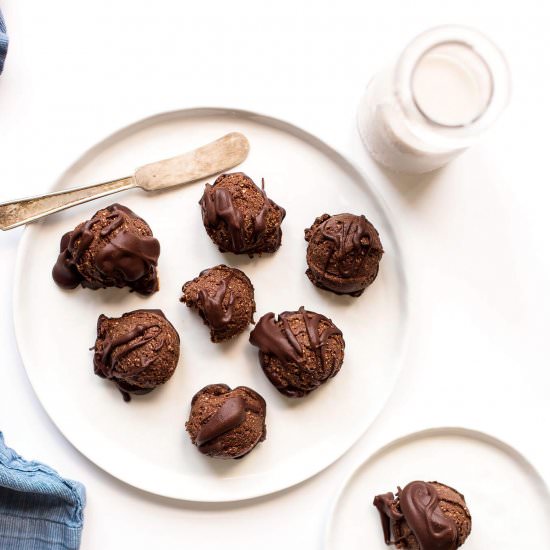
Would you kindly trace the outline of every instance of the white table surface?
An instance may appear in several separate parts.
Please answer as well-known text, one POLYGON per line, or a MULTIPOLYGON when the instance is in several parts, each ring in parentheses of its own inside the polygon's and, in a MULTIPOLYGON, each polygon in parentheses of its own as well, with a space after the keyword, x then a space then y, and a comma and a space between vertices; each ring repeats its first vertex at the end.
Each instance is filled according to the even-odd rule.
POLYGON ((545 129, 550 121, 549 34, 543 1, 524 0, 514 9, 511 3, 470 1, 303 1, 299 0, 208 2, 117 0, 76 1, 3 0, 1 4, 12 39, 5 71, 0 80, 0 201, 43 192, 75 157, 110 132, 137 119, 160 111, 193 106, 228 106, 260 111, 295 122, 330 142, 365 168, 385 199, 401 234, 411 291, 411 335, 402 378, 382 415, 354 448, 331 468, 296 488, 250 502, 211 506, 165 500, 128 487, 94 466, 68 443, 48 418, 32 391, 16 348, 11 317, 14 260, 22 229, 0 235, 0 289, 3 305, 0 327, 1 370, 0 425, 9 445, 28 458, 39 458, 88 487, 83 550, 133 548, 212 548, 222 540, 226 550, 261 547, 267 550, 283 546, 307 550, 319 548, 330 501, 353 466, 382 444, 407 432, 439 425, 456 425, 484 430, 518 447, 550 481, 550 449, 546 435, 550 424, 548 338, 550 264, 547 165, 550 147, 545 129), (355 108, 369 76, 393 57, 417 32, 441 23, 465 23, 485 31, 505 50, 514 76, 513 103, 482 143, 439 172, 425 177, 397 177, 381 170, 364 152, 355 129, 355 108))

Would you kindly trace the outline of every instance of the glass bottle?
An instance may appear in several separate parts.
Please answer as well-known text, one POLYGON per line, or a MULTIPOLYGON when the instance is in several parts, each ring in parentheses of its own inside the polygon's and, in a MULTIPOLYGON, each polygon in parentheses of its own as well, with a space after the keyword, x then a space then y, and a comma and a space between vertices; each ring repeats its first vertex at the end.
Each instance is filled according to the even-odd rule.
POLYGON ((478 140, 479 136, 493 123, 509 101, 510 79, 506 60, 498 48, 487 38, 475 30, 458 26, 442 26, 424 32, 410 43, 393 66, 373 77, 359 106, 358 125, 361 138, 374 159, 396 172, 423 173, 439 168, 454 158, 478 140))

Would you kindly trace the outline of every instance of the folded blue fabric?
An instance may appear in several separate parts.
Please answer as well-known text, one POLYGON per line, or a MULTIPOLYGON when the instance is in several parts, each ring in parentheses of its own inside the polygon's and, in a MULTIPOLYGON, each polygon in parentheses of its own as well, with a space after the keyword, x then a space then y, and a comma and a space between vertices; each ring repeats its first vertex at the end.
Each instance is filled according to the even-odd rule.
POLYGON ((8 45, 8 37, 6 33, 6 28, 3 17, 0 10, 0 75, 3 69, 5 58, 7 53, 8 45))
POLYGON ((77 482, 64 479, 55 471, 49 467, 38 462, 25 460, 5 445, 3 435, 0 431, 0 550, 78 550, 80 543, 83 520, 83 509, 85 505, 85 490, 83 485, 77 482))

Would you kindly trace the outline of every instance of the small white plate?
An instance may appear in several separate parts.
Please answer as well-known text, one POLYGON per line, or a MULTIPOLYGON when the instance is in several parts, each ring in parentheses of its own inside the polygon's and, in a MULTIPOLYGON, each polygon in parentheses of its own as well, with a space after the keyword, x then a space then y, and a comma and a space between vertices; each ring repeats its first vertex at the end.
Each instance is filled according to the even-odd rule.
POLYGON ((419 432, 397 440, 381 449, 364 462, 350 477, 337 497, 327 528, 324 549, 329 550, 383 550, 388 548, 384 542, 379 515, 372 502, 375 495, 396 490, 397 485, 403 486, 413 480, 438 481, 447 484, 464 494, 472 516, 472 533, 463 546, 465 550, 550 548, 550 495, 544 481, 524 457, 511 447, 489 435, 460 428, 439 428, 419 432))
POLYGON ((264 176, 268 195, 288 211, 283 226, 283 245, 277 253, 254 259, 219 253, 204 231, 198 203, 205 185, 199 183, 152 195, 136 190, 83 205, 29 226, 22 239, 15 278, 14 313, 18 344, 28 375, 43 406, 65 436, 88 458, 118 478, 141 489, 175 498, 199 501, 230 501, 260 496, 288 487, 316 474, 346 452, 374 420, 388 398, 399 373, 406 326, 406 287, 401 255, 388 214, 362 174, 334 150, 306 132, 276 119, 244 112, 219 109, 196 109, 173 112, 150 118, 122 130, 95 146, 67 170, 55 188, 61 188, 103 181, 128 174, 142 164, 184 152, 234 130, 243 132, 252 143, 249 158, 239 168, 259 183, 264 176), (180 303, 181 285, 205 268, 221 263, 240 267, 249 275, 256 289, 257 316, 304 307, 328 315, 343 331, 346 342, 346 359, 339 376, 303 400, 288 400, 271 387, 258 365, 257 350, 248 343, 248 332, 228 343, 213 345, 199 316, 180 303), (159 266, 160 291, 148 299, 121 289, 63 291, 52 282, 51 271, 62 235, 101 208, 115 201, 125 204, 146 220, 161 243, 159 266), (118 316, 127 311, 143 308, 161 308, 181 335, 181 359, 175 374, 167 384, 146 396, 136 397, 127 405, 113 385, 92 374, 92 353, 97 315, 118 316), (306 277, 304 230, 319 214, 345 212, 363 213, 378 227, 385 250, 378 278, 361 298, 340 297, 314 288, 306 277), (201 455, 190 443, 184 427, 193 394, 208 383, 251 386, 267 400, 267 439, 242 461, 217 461, 201 455))

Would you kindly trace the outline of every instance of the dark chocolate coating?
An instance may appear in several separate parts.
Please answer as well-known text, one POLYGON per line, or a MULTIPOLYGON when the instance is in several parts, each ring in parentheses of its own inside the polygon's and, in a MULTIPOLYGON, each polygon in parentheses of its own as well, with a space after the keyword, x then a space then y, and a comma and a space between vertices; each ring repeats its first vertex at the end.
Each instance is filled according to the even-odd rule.
POLYGON ((259 348, 259 358, 262 369, 272 384, 283 394, 289 397, 302 397, 316 389, 338 373, 343 363, 345 343, 341 332, 330 319, 320 314, 306 310, 302 306, 298 311, 281 313, 276 320, 274 313, 268 313, 261 318, 250 335, 250 343, 259 348))
POLYGON ((91 219, 78 225, 75 229, 62 237, 60 244, 60 253, 52 271, 53 280, 61 287, 67 289, 76 288, 79 284, 83 287, 94 289, 109 287, 129 287, 137 292, 147 295, 158 290, 158 281, 156 268, 160 250, 159 241, 152 236, 151 230, 146 222, 127 208, 119 204, 114 204, 95 213, 91 219))
POLYGON ((471 517, 463 495, 452 488, 437 482, 414 481, 398 491, 396 497, 391 492, 376 496, 373 503, 378 509, 381 519, 386 545, 395 544, 397 548, 416 550, 455 550, 463 544, 471 531, 471 517))
POLYGON ((308 265, 306 274, 313 284, 322 289, 331 291, 337 294, 348 294, 357 298, 374 281, 378 273, 380 260, 383 254, 383 250, 378 233, 374 227, 363 215, 359 216, 347 213, 332 216, 325 214, 317 218, 311 227, 305 230, 305 238, 308 243, 306 260, 308 265))
POLYGON ((251 256, 257 253, 273 253, 280 247, 282 237, 281 224, 285 216, 285 210, 268 198, 265 192, 263 180, 261 189, 247 176, 243 173, 238 173, 222 174, 216 179, 213 185, 206 184, 203 196, 199 202, 201 208, 203 221, 206 231, 221 252, 232 252, 236 254, 247 254, 251 256))
POLYGON ((254 289, 248 277, 241 270, 223 265, 218 265, 200 273, 199 277, 185 283, 182 289, 183 293, 181 300, 189 307, 196 309, 206 325, 210 328, 212 342, 219 342, 227 340, 244 331, 249 324, 253 322, 253 317, 256 307, 254 299, 254 289))
POLYGON ((137 310, 123 314, 121 318, 109 318, 104 315, 99 316, 97 324, 97 337, 94 349, 94 371, 96 375, 114 382, 122 393, 126 402, 130 400, 130 393, 137 394, 147 393, 168 380, 172 375, 178 363, 180 346, 179 336, 175 329, 160 310, 137 310))
POLYGON ((213 458, 232 459, 241 458, 247 454, 260 442, 266 439, 266 404, 264 399, 255 391, 247 387, 241 386, 232 390, 226 384, 214 384, 205 387, 195 394, 192 400, 189 419, 186 424, 186 428, 193 443, 200 452, 213 458))

